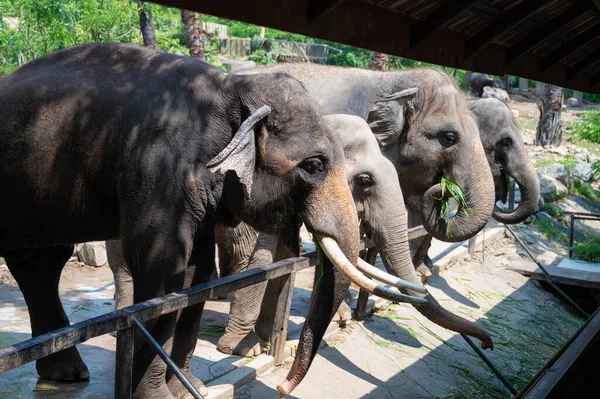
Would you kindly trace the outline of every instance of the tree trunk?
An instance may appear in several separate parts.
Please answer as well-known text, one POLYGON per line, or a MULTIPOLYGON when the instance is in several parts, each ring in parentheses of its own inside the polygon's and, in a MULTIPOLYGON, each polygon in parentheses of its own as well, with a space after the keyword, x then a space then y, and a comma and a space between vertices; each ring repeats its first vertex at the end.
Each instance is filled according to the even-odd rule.
POLYGON ((378 52, 373 52, 372 55, 370 67, 371 70, 382 71, 387 71, 389 68, 389 57, 387 54, 378 52))
POLYGON ((190 56, 198 59, 205 62, 204 44, 203 41, 201 17, 199 13, 182 9, 180 12, 186 33, 190 56))
POLYGON ((561 87, 547 84, 545 95, 540 97, 541 103, 537 103, 540 111, 540 119, 537 127, 535 144, 544 147, 557 147, 561 145, 562 141, 562 126, 561 115, 563 100, 563 91, 561 87))
POLYGON ((262 26, 260 28, 259 36, 260 38, 264 38, 265 36, 265 28, 266 27, 262 26))
POLYGON ((144 45, 147 47, 155 49, 157 48, 156 37, 151 10, 148 4, 144 2, 138 0, 137 3, 138 7, 138 11, 140 22, 140 29, 142 34, 144 45))

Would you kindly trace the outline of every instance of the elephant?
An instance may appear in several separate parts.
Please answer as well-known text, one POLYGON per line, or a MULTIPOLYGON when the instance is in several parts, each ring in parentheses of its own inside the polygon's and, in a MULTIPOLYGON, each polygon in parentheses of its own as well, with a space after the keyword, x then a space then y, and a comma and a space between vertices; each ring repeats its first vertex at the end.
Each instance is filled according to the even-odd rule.
MULTIPOLYGON (((427 298, 429 303, 414 305, 417 310, 434 322, 452 330, 476 337, 481 340, 484 348, 494 346, 487 331, 476 324, 449 312, 439 305, 431 295, 414 290, 420 283, 411 261, 407 233, 407 220, 403 197, 393 164, 380 152, 378 143, 365 121, 359 117, 348 115, 327 115, 325 120, 341 141, 344 150, 347 180, 352 193, 363 232, 373 240, 388 272, 412 284, 410 288, 402 287, 404 291, 414 296, 427 298)), ((239 290, 232 294, 229 320, 224 334, 217 343, 220 351, 246 356, 258 355, 261 351, 261 340, 267 340, 271 331, 274 309, 274 289, 263 284, 239 290)), ((278 243, 277 238, 257 232, 242 222, 234 229, 220 229, 216 234, 219 247, 219 261, 233 268, 228 272, 237 272, 266 264, 289 256, 278 243)))
POLYGON ((392 72, 382 72, 308 64, 281 64, 242 72, 248 74, 279 72, 288 73, 303 82, 323 114, 346 114, 358 116, 366 120, 376 138, 383 153, 395 166, 409 214, 409 227, 422 224, 433 237, 449 242, 461 242, 473 236, 483 228, 492 214, 494 207, 494 183, 480 139, 476 122, 467 108, 463 97, 454 80, 441 70, 428 68, 418 68, 392 72), (440 183, 442 176, 460 186, 466 199, 466 207, 462 208, 451 218, 440 217, 442 191, 440 183))
MULTIPOLYGON (((214 268, 215 224, 233 226, 242 221, 260 231, 278 236, 287 247, 298 249, 297 226, 302 220, 323 248, 320 281, 316 285, 298 349, 304 355, 285 383, 286 390, 300 382, 311 363, 333 313, 344 297, 352 281, 392 300, 406 300, 401 295, 373 283, 357 269, 359 231, 355 205, 346 179, 343 149, 306 90, 296 79, 282 73, 247 76, 229 74, 195 59, 126 44, 94 43, 67 48, 31 61, 0 80, 0 187, 0 253, 23 293, 30 315, 33 337, 70 325, 57 293, 61 270, 73 251, 73 243, 100 240, 121 239, 123 256, 131 271, 134 289, 134 304, 208 280, 214 268)), ((201 381, 189 374, 189 361, 193 350, 203 303, 144 323, 148 330, 202 393, 207 393, 201 381)), ((134 398, 179 398, 184 389, 137 331, 135 335, 133 379, 134 398)), ((40 377, 60 381, 87 380, 90 375, 75 346, 37 360, 36 367, 40 377)))
POLYGON ((496 88, 497 86, 496 82, 491 76, 490 78, 487 74, 475 72, 470 74, 468 78, 468 83, 471 87, 471 92, 474 96, 478 97, 482 97, 484 91, 484 87, 489 86, 487 87, 496 88))
POLYGON ((495 98, 505 103, 511 102, 507 92, 505 90, 495 87, 485 86, 483 89, 483 93, 481 97, 484 98, 495 98))
MULTIPOLYGON (((534 212, 540 196, 540 187, 537 173, 532 164, 524 144, 522 135, 514 120, 512 113, 504 102, 495 98, 485 98, 476 100, 467 100, 467 106, 476 118, 480 136, 494 180, 496 202, 506 203, 509 189, 508 184, 510 177, 514 178, 519 186, 521 197, 519 205, 514 211, 506 211, 495 205, 492 217, 497 221, 507 224, 517 224, 525 220, 534 212)), ((434 265, 427 254, 431 244, 431 236, 427 235, 422 240, 414 256, 415 262, 422 262, 430 268, 434 265)))
POLYGON ((514 120, 512 113, 505 103, 495 98, 484 99, 467 101, 467 107, 476 117, 481 139, 494 179, 495 186, 496 200, 506 204, 508 192, 508 177, 514 178, 519 186, 521 197, 518 207, 513 211, 508 212, 496 206, 493 213, 493 218, 502 223, 509 224, 516 224, 522 222, 534 212, 540 196, 540 187, 537 173, 532 164, 524 144, 522 135, 514 120))

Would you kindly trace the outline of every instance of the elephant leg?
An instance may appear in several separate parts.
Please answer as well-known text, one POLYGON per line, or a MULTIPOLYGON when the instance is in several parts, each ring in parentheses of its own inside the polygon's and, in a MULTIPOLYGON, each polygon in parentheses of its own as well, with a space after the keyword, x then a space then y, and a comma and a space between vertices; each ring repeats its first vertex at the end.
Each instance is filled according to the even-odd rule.
MULTIPOLYGON (((203 302, 184 309, 180 312, 176 326, 171 357, 176 364, 198 390, 203 397, 209 393, 201 380, 190 373, 190 362, 196 346, 199 327, 202 314, 205 303, 203 302)), ((215 268, 215 252, 214 235, 196 240, 188 265, 184 288, 210 281, 215 268)), ((167 384, 172 394, 177 398, 182 398, 187 394, 187 390, 170 369, 166 375, 167 384)))
MULTIPOLYGON (((59 297, 58 290, 61 272, 65 264, 73 253, 73 245, 66 245, 32 249, 27 255, 13 257, 10 253, 5 256, 7 266, 17 282, 24 296, 29 312, 33 337, 68 326, 70 324, 59 297)), ((76 381, 89 379, 89 372, 75 346, 40 359, 36 361, 36 368, 39 376, 47 380, 60 381, 76 381)))
POLYGON ((432 235, 427 234, 416 242, 414 248, 411 244, 411 251, 413 262, 414 267, 420 274, 423 281, 434 274, 431 273, 434 265, 428 255, 428 252, 431 246, 432 235))
MULTIPOLYGON (((230 310, 228 322, 224 334, 218 342, 218 349, 224 353, 250 357, 262 353, 263 342, 254 330, 267 284, 263 282, 255 285, 237 290, 231 294, 230 310)), ((234 245, 231 272, 238 272, 272 263, 277 245, 277 238, 269 235, 263 234, 256 235, 255 231, 248 226, 241 224, 236 229, 233 243, 244 244, 237 248, 234 245)))
POLYGON ((108 263, 114 277, 115 283, 115 310, 117 310, 133 305, 134 301, 133 286, 133 279, 129 268, 124 258, 122 250, 122 245, 120 240, 111 240, 106 242, 106 247, 108 263))
MULTIPOLYGON (((144 228, 141 228, 124 221, 123 225, 133 233, 131 238, 127 234, 123 234, 123 254, 132 271, 134 286, 134 302, 139 303, 182 289, 184 284, 188 260, 193 248, 193 230, 183 222, 173 221, 173 229, 164 228, 162 232, 154 232, 140 238, 133 235, 138 231, 148 231, 144 228)), ((136 330, 134 341, 133 389, 135 399, 174 398, 166 383, 166 365, 158 356, 155 351, 145 340, 140 332, 136 330)), ((145 327, 167 354, 171 354, 178 311, 175 311, 152 320, 144 322, 145 327)))

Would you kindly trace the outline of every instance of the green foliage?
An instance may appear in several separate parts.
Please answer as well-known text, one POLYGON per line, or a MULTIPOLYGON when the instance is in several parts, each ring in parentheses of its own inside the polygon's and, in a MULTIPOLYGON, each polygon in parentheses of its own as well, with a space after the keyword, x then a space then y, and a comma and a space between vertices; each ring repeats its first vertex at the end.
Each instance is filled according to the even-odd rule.
POLYGON ((544 202, 544 211, 554 218, 559 218, 563 213, 563 209, 559 206, 555 204, 550 202, 546 202, 545 204, 544 202))
POLYGON ((552 222, 548 220, 535 219, 531 224, 538 229, 546 239, 551 240, 557 241, 564 245, 568 245, 568 239, 567 234, 556 228, 552 222))
POLYGON ((566 180, 567 184, 567 188, 570 192, 571 190, 571 182, 573 174, 576 170, 576 168, 577 160, 575 156, 571 154, 567 154, 563 159, 559 161, 566 169, 567 171, 567 178, 566 180))
POLYGON ((585 100, 593 102, 598 103, 600 102, 600 94, 592 94, 584 93, 583 97, 585 100))
POLYGON ((574 257, 577 259, 586 261, 591 262, 600 262, 600 236, 593 236, 585 242, 576 244, 573 247, 574 253, 574 257))
MULTIPOLYGON (((465 197, 459 185, 443 177, 442 177, 440 182, 441 194, 441 198, 435 198, 441 202, 439 219, 447 219, 450 217, 451 207, 449 201, 452 197, 457 202, 458 208, 463 210, 467 214, 472 214, 469 208, 465 197)), ((450 237, 451 233, 450 228, 450 223, 446 223, 446 236, 450 237)))
POLYGON ((19 66, 33 59, 62 48, 80 43, 97 42, 116 42, 141 43, 141 37, 136 3, 120 0, 0 0, 0 13, 3 21, 0 27, 0 68, 3 75, 9 73, 19 66))
POLYGON ((249 55, 248 59, 253 61, 257 64, 262 65, 266 65, 271 64, 276 62, 273 58, 273 54, 262 49, 258 49, 249 55))
POLYGON ((600 111, 584 111, 582 114, 583 120, 579 120, 572 124, 572 129, 573 133, 577 135, 581 138, 590 141, 594 143, 600 144, 600 111))
POLYGON ((592 181, 596 181, 600 180, 600 159, 597 159, 599 160, 595 160, 591 165, 592 173, 591 179, 592 181))
POLYGON ((577 179, 571 187, 570 190, 572 193, 583 196, 593 201, 597 201, 598 197, 595 192, 593 188, 588 184, 577 179))

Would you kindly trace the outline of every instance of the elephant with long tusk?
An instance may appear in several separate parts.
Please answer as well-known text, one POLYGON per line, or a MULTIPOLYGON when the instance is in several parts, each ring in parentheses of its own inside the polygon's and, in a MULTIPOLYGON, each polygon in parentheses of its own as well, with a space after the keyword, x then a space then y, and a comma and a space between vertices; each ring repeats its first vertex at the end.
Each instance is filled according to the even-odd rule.
MULTIPOLYGON (((315 235, 342 252, 344 267, 357 265, 359 238, 357 211, 347 182, 343 148, 302 84, 284 73, 247 76, 229 74, 195 59, 125 44, 93 43, 64 49, 29 62, 0 80, 0 253, 23 293, 30 316, 33 337, 70 325, 58 295, 59 276, 77 241, 121 239, 123 255, 133 278, 133 303, 137 303, 207 281, 214 269, 215 225, 219 223, 234 226, 242 220, 259 231, 277 236, 286 246, 298 246, 295 231, 301 218, 315 235)), ((299 346, 305 354, 289 380, 299 382, 310 365, 333 313, 346 295, 351 280, 324 255, 321 280, 315 290, 299 346)), ((189 363, 195 345, 203 304, 197 305, 144 322, 146 328, 203 395, 207 393, 203 383, 189 372, 189 363)), ((138 332, 133 348, 133 398, 182 398, 187 391, 138 332)), ((42 378, 59 381, 87 380, 91 376, 75 346, 36 360, 36 370, 42 378)))

